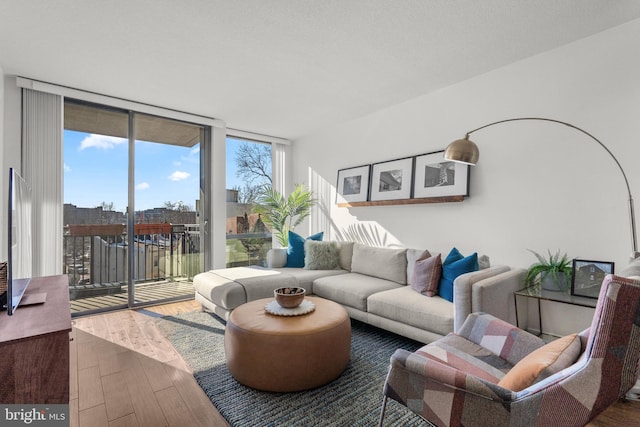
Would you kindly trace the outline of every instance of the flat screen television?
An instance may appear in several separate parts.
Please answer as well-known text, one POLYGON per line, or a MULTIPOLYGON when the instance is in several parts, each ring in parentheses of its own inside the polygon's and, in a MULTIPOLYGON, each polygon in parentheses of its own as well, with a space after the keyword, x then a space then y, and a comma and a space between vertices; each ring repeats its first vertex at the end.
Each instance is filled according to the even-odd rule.
POLYGON ((8 231, 7 240, 8 244, 7 277, 7 286, 6 295, 1 296, 9 316, 17 309, 32 278, 32 208, 31 189, 24 179, 12 168, 9 168, 8 216, 8 231))

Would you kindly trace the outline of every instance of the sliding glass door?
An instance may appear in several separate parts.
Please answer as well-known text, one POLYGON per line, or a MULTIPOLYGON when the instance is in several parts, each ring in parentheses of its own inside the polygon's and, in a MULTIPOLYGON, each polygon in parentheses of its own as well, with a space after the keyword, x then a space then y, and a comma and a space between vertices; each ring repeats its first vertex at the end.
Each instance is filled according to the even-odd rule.
POLYGON ((159 117, 74 101, 65 100, 64 162, 64 271, 69 277, 72 313, 82 313, 189 298, 193 296, 192 277, 201 271, 204 248, 200 238, 202 215, 197 211, 203 204, 200 180, 202 172, 200 150, 207 136, 205 127, 159 117))
POLYGON ((173 298, 192 297, 194 293, 192 283, 193 276, 203 270, 200 261, 202 250, 200 239, 200 216, 198 210, 200 203, 200 149, 204 134, 204 127, 145 114, 134 114, 133 119, 135 134, 133 173, 133 202, 135 206, 135 216, 129 219, 129 224, 133 223, 134 235, 129 238, 133 250, 134 291, 130 299, 130 304, 144 304, 173 298))

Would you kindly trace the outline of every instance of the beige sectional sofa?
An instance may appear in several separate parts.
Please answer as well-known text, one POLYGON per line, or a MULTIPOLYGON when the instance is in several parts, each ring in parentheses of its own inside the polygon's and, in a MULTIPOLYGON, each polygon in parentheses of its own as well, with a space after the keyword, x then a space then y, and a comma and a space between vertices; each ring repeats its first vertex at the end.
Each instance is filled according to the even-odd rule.
POLYGON ((285 268, 286 249, 273 249, 269 255, 270 268, 246 267, 213 270, 199 274, 194 278, 195 298, 204 308, 226 319, 233 309, 246 302, 273 296, 273 289, 284 286, 299 286, 306 289, 307 294, 329 299, 342 305, 352 318, 425 343, 430 342, 458 329, 469 313, 483 311, 515 324, 515 310, 512 292, 521 288, 525 270, 521 269, 513 270, 508 267, 482 265, 479 271, 463 274, 455 279, 453 304, 439 296, 428 297, 417 292, 411 286, 413 267, 424 250, 376 248, 351 242, 339 242, 339 269, 325 270, 310 270, 302 268, 285 268))

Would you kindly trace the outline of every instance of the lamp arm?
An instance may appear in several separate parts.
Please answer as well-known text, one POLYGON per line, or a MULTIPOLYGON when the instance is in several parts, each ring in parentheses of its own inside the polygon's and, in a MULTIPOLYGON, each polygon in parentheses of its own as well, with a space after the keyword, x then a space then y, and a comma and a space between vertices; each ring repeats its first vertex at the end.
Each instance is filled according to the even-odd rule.
POLYGON ((628 194, 629 208, 632 236, 632 257, 635 258, 639 256, 637 248, 637 239, 635 219, 634 204, 629 182, 626 174, 617 158, 614 155, 600 140, 590 133, 576 126, 566 122, 554 119, 535 117, 522 117, 520 118, 514 118, 506 119, 487 124, 467 132, 465 138, 468 139, 469 135, 480 130, 499 124, 516 121, 545 121, 560 124, 574 129, 586 135, 601 146, 609 155, 614 160, 624 179, 628 194))

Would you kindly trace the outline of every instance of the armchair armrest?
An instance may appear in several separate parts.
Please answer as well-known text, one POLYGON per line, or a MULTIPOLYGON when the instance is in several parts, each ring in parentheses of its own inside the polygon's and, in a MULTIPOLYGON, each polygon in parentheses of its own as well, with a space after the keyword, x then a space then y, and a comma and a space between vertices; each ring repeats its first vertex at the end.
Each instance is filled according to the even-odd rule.
POLYGON ((281 268, 285 267, 287 259, 287 248, 273 248, 268 251, 267 256, 267 268, 281 268))
POLYGON ((460 329, 459 335, 485 348, 514 365, 527 355, 546 344, 543 340, 536 336, 518 328, 513 325, 495 317, 489 314, 480 312, 469 315, 460 329), (486 333, 490 330, 490 334, 486 333))
MULTIPOLYGON (((428 358, 418 353, 413 353, 399 348, 392 356, 390 369, 385 384, 384 392, 386 396, 397 395, 401 397, 411 392, 406 388, 414 386, 423 387, 425 391, 434 387, 426 387, 430 381, 446 386, 454 393, 458 390, 491 400, 504 401, 509 401, 515 398, 516 393, 473 375, 457 369, 440 361, 428 358)), ((442 391, 442 386, 434 389, 442 391)))

